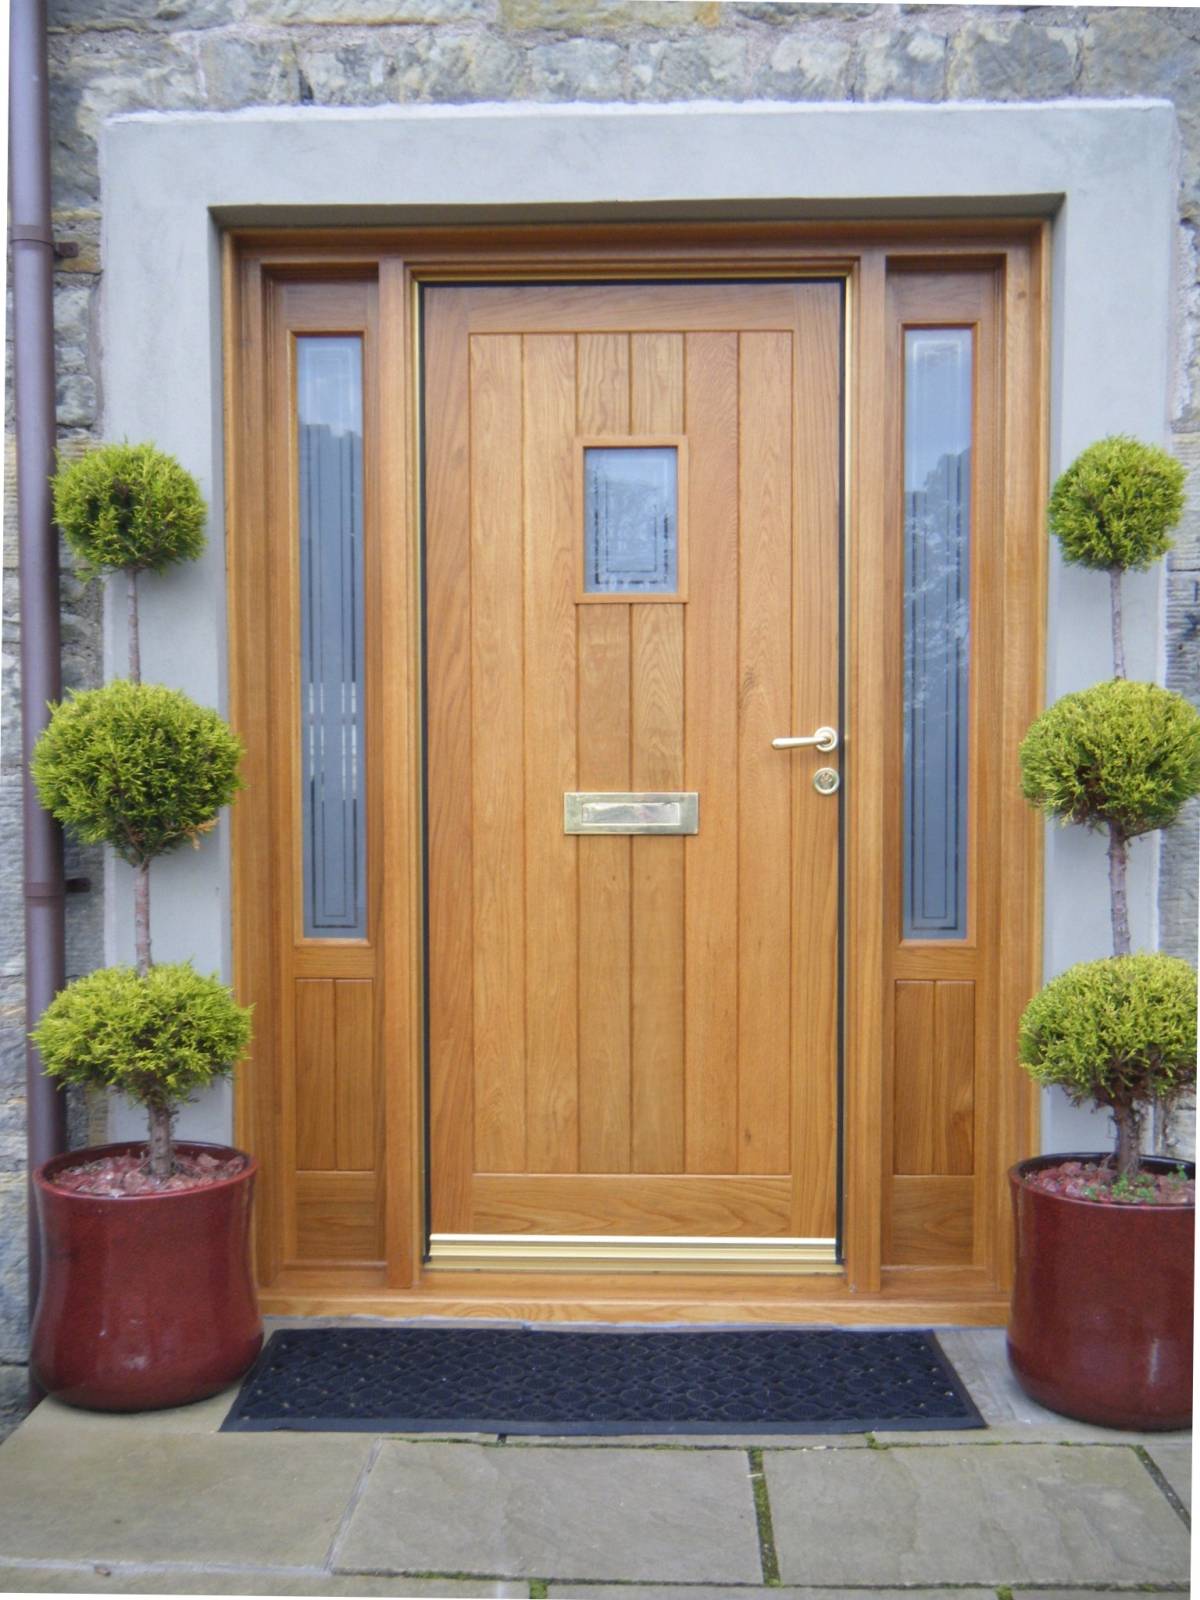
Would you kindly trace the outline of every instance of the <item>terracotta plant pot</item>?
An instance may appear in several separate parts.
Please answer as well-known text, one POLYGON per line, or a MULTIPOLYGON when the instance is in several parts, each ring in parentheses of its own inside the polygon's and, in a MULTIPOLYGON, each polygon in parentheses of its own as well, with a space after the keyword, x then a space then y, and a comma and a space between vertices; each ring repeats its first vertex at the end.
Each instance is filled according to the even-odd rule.
MULTIPOLYGON (((230 1385, 249 1368, 262 1345, 262 1331, 250 1263, 250 1216, 257 1162, 249 1156, 240 1174, 203 1188, 109 1198, 63 1191, 52 1184, 53 1174, 83 1162, 144 1148, 140 1143, 122 1143, 72 1152, 46 1162, 33 1173, 42 1249, 42 1279, 32 1330, 32 1375, 48 1395, 72 1405, 106 1411, 149 1410, 199 1401, 230 1385)), ((227 1157, 235 1152, 218 1145, 179 1142, 180 1152, 227 1157)))
MULTIPOLYGON (((1071 1417, 1114 1428, 1153 1430, 1185 1428, 1191 1421, 1194 1206, 1112 1205, 1048 1193, 1024 1183, 1022 1175, 1067 1161, 1098 1162, 1103 1154, 1048 1155, 1018 1164, 1009 1173, 1016 1229, 1016 1267, 1008 1341, 1009 1362, 1021 1386, 1039 1404, 1071 1417)), ((1146 1157, 1142 1166, 1154 1171, 1172 1171, 1181 1163, 1146 1157)))

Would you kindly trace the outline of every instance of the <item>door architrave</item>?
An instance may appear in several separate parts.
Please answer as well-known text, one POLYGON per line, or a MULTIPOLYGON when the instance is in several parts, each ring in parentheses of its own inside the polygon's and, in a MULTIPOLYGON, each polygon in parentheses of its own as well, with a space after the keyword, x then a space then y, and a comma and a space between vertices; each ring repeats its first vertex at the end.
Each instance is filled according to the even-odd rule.
POLYGON ((890 1079, 885 938, 883 726, 888 710, 887 651, 888 448, 894 448, 894 407, 887 386, 888 274, 898 268, 990 267, 1000 286, 1006 377, 1000 402, 1004 627, 1000 725, 988 738, 1011 754, 1042 699, 1046 560, 1038 510, 1046 488, 1048 224, 991 220, 975 222, 651 224, 397 230, 232 230, 223 236, 231 714, 248 743, 250 791, 233 811, 235 988, 258 1004, 259 1060, 237 1080, 235 1136, 258 1153, 265 1169, 256 1242, 264 1305, 275 1312, 344 1309, 575 1316, 733 1316, 847 1320, 995 1320, 1011 1273, 1003 1167, 1036 1147, 1036 1099, 1018 1069, 998 1055, 1041 971, 1041 829, 1012 784, 1002 794, 996 819, 1006 867, 1003 944, 986 1031, 992 1064, 984 1074, 989 1150, 980 1153, 989 1186, 979 1227, 987 1249, 968 1266, 892 1268, 882 1263, 890 1079), (844 701, 853 770, 846 788, 843 991, 845 1280, 796 1284, 739 1277, 584 1273, 469 1274, 421 1266, 424 1227, 422 885, 419 522, 419 290, 425 282, 791 277, 840 276, 846 280, 844 701), (281 862, 271 840, 269 797, 278 766, 272 724, 268 646, 261 633, 262 554, 250 532, 269 523, 266 359, 274 283, 368 276, 379 283, 378 369, 399 379, 379 384, 377 526, 388 529, 388 560, 380 563, 380 610, 390 620, 374 642, 381 719, 392 732, 378 761, 375 790, 390 797, 382 820, 380 943, 397 982, 382 1009, 377 1047, 384 1062, 384 1266, 287 1265, 282 1248, 281 1151, 290 1131, 279 1113, 282 1064, 270 1047, 283 1001, 270 909, 281 862))

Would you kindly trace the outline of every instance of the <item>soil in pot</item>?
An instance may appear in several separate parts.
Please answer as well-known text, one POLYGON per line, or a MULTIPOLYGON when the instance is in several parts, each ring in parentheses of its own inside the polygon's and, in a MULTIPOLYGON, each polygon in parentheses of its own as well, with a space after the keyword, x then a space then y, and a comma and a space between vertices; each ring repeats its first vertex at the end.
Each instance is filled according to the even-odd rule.
POLYGON ((168 1178, 157 1178, 147 1170, 146 1151, 134 1148, 119 1154, 111 1154, 59 1170, 50 1180, 55 1188, 65 1192, 116 1197, 123 1195, 153 1194, 182 1191, 211 1186, 237 1176, 246 1169, 246 1158, 238 1151, 224 1156, 207 1152, 177 1155, 174 1173, 168 1178))
POLYGON ((1119 1177, 1112 1161, 1066 1160, 1025 1173, 1024 1183, 1044 1192, 1109 1205, 1156 1205, 1195 1206, 1195 1180, 1181 1164, 1169 1170, 1152 1170, 1145 1166, 1135 1177, 1119 1177))

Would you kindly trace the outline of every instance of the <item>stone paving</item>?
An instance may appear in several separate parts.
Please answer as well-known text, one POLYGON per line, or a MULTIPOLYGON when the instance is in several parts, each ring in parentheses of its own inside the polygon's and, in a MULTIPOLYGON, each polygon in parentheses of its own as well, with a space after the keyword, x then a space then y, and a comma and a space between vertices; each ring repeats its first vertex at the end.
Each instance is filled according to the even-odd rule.
POLYGON ((1191 1435, 1127 1435, 1057 1418, 1026 1401, 1007 1375, 1001 1329, 948 1331, 942 1340, 990 1426, 967 1432, 661 1439, 541 1439, 217 1432, 232 1395, 182 1410, 123 1417, 77 1412, 45 1401, 0 1449, 0 1590, 27 1592, 449 1596, 528 1596, 532 1600, 693 1600, 768 1592, 817 1600, 912 1600, 954 1594, 1057 1600, 1082 1593, 1188 1592, 1191 1435))

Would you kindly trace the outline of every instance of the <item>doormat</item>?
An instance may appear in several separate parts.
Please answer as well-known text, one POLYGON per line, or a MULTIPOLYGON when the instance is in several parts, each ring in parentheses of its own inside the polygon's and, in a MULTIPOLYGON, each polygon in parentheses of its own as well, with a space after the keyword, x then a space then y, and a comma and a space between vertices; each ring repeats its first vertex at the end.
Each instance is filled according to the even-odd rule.
POLYGON ((933 1334, 927 1331, 854 1331, 831 1329, 669 1330, 577 1330, 558 1327, 460 1328, 410 1327, 290 1329, 274 1332, 240 1390, 222 1431, 466 1432, 557 1435, 844 1432, 985 1427, 985 1423, 933 1334))

